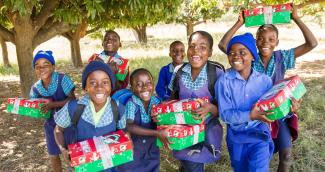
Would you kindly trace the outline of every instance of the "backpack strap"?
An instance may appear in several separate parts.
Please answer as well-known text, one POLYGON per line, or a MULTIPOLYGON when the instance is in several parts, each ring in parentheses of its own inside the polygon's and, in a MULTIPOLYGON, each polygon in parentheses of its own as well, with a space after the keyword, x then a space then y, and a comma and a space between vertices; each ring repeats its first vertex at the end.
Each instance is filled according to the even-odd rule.
POLYGON ((114 120, 116 123, 117 125, 118 121, 119 114, 117 102, 115 100, 111 99, 111 103, 113 115, 114 120))
POLYGON ((173 89, 171 93, 171 99, 179 99, 179 81, 183 72, 182 73, 182 69, 186 66, 185 65, 189 63, 184 63, 178 70, 175 75, 175 77, 173 81, 172 88, 173 86, 173 89))
POLYGON ((77 104, 76 110, 75 111, 73 115, 72 122, 72 126, 76 128, 77 128, 78 123, 82 113, 83 113, 85 106, 86 105, 81 104, 77 104))
POLYGON ((225 71, 225 69, 223 65, 217 62, 213 61, 208 61, 207 63, 208 85, 208 89, 213 99, 213 104, 216 104, 215 95, 215 88, 214 90, 215 83, 217 80, 216 72, 216 68, 218 68, 222 70, 223 71, 225 71))

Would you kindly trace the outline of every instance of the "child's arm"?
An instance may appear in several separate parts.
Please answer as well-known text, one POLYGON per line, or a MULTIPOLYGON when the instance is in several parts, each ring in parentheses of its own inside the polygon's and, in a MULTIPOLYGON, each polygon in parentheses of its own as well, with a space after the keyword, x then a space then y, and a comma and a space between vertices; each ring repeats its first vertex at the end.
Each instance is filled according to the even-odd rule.
POLYGON ((219 43, 218 46, 220 50, 226 54, 227 46, 230 40, 236 32, 244 23, 244 21, 243 12, 241 11, 238 18, 237 22, 230 28, 222 38, 219 43))
POLYGON ((69 100, 74 99, 75 99, 75 96, 74 91, 71 91, 67 98, 65 100, 61 101, 56 101, 50 102, 44 105, 41 109, 43 113, 45 113, 52 109, 59 108, 63 107, 69 100))
POLYGON ((298 26, 302 32, 305 39, 305 43, 295 48, 294 47, 294 52, 295 58, 296 58, 303 55, 304 54, 310 51, 318 45, 317 41, 315 37, 308 27, 307 27, 299 17, 297 13, 297 11, 296 6, 293 6, 292 17, 292 18, 294 21, 298 26))
POLYGON ((198 116, 200 117, 195 117, 194 115, 194 118, 199 119, 204 119, 206 115, 210 112, 213 116, 218 116, 218 110, 217 106, 211 103, 205 101, 201 99, 199 99, 199 101, 201 105, 201 107, 193 111, 192 112, 192 113, 200 115, 198 116))
POLYGON ((54 130, 54 134, 55 140, 60 150, 63 155, 64 158, 68 165, 69 163, 70 165, 69 152, 65 147, 64 144, 65 146, 64 133, 64 128, 61 127, 57 125, 56 126, 54 130))
POLYGON ((150 129, 139 126, 138 125, 133 123, 133 121, 131 121, 127 120, 127 124, 126 125, 127 131, 128 131, 132 134, 143 136, 153 136, 159 138, 163 144, 166 148, 170 148, 169 147, 170 142, 165 134, 161 131, 150 129))

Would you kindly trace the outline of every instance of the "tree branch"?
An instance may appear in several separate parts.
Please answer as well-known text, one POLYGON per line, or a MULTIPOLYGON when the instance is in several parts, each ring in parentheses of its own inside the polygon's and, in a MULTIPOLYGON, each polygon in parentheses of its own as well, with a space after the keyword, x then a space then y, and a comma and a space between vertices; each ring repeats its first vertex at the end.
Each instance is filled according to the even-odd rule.
POLYGON ((0 36, 6 41, 14 43, 14 34, 6 28, 1 25, 0 26, 0 36))
POLYGON ((45 0, 44 3, 44 4, 39 14, 35 17, 34 22, 35 30, 37 33, 39 29, 46 23, 47 19, 53 15, 53 13, 54 9, 58 6, 59 2, 58 0, 45 0))
POLYGON ((57 23, 53 23, 52 26, 47 29, 43 29, 39 30, 39 31, 35 37, 33 43, 33 48, 34 48, 40 44, 52 38, 57 35, 59 35, 68 31, 72 29, 72 26, 64 22, 55 22, 57 23))
POLYGON ((86 35, 87 35, 96 31, 102 27, 99 26, 97 26, 91 29, 86 31, 86 35))
POLYGON ((317 3, 325 2, 325 0, 310 0, 306 2, 295 6, 298 8, 303 8, 305 6, 317 3))
POLYGON ((193 22, 193 26, 200 25, 198 24, 205 23, 207 21, 205 20, 201 21, 198 21, 194 23, 193 22))

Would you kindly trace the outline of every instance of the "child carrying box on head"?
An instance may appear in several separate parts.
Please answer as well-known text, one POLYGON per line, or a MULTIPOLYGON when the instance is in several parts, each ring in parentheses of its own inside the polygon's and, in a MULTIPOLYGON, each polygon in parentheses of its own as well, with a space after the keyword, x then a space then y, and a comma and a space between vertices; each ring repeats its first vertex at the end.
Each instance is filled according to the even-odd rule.
MULTIPOLYGON (((68 159, 68 152, 65 146, 65 139, 64 135, 65 129, 73 125, 74 114, 79 106, 83 105, 83 110, 80 115, 81 115, 76 124, 75 142, 83 141, 94 137, 95 136, 101 136, 116 131, 116 130, 125 128, 125 118, 122 117, 122 113, 118 111, 118 115, 115 114, 113 104, 110 97, 110 92, 115 88, 115 77, 112 71, 107 64, 99 61, 91 61, 85 68, 82 74, 82 88, 88 93, 78 100, 69 101, 55 116, 55 121, 57 125, 55 129, 55 138, 58 145, 66 159, 68 159)), ((114 170, 111 168, 106 171, 114 170)))
POLYGON ((223 73, 224 69, 222 65, 208 60, 212 56, 213 39, 211 35, 204 31, 196 31, 189 36, 187 55, 189 63, 185 63, 172 77, 172 81, 168 87, 172 90, 171 99, 176 99, 199 98, 208 97, 209 103, 200 99, 201 107, 191 112, 194 114, 198 114, 199 118, 204 120, 206 126, 205 133, 205 141, 179 151, 173 151, 173 154, 176 159, 180 160, 181 164, 181 170, 192 172, 204 172, 204 163, 212 163, 218 160, 221 154, 221 143, 223 135, 222 127, 218 119, 218 111, 216 103, 214 87, 217 78, 223 73), (210 112, 211 116, 205 119, 206 115, 210 112))
POLYGON ((235 172, 262 171, 269 171, 269 163, 271 159, 274 147, 272 140, 269 126, 266 122, 273 122, 266 118, 267 112, 260 112, 255 104, 261 96, 269 90, 272 86, 272 81, 267 75, 260 73, 252 69, 252 62, 258 60, 258 56, 255 41, 251 33, 247 33, 245 34, 236 36, 231 39, 227 47, 228 60, 231 67, 218 80, 216 85, 219 113, 221 118, 227 125, 227 135, 226 140, 232 166, 235 172))
POLYGON ((168 100, 170 97, 171 91, 168 87, 169 84, 173 73, 174 72, 176 67, 183 64, 183 60, 185 55, 185 48, 184 44, 180 41, 175 41, 170 44, 169 52, 169 56, 172 58, 172 62, 161 68, 159 75, 158 82, 155 89, 158 96, 163 100, 168 100))
POLYGON ((71 99, 75 98, 74 92, 75 86, 73 82, 70 77, 62 73, 55 72, 55 61, 51 51, 39 51, 34 57, 32 64, 35 71, 36 75, 39 79, 32 87, 30 93, 30 98, 43 98, 51 100, 41 108, 44 113, 51 110, 52 112, 50 118, 46 120, 44 125, 46 141, 49 154, 53 171, 62 171, 61 162, 59 155, 61 153, 59 148, 56 143, 54 137, 54 133, 55 123, 53 117, 54 112, 59 110, 65 103, 71 99))
POLYGON ((105 32, 105 33, 102 44, 104 51, 103 51, 99 54, 95 54, 90 57, 88 61, 97 60, 102 61, 108 64, 116 75, 119 72, 126 74, 125 78, 123 79, 124 78, 121 79, 117 78, 115 90, 112 90, 111 95, 117 91, 121 89, 123 89, 127 87, 129 83, 129 72, 128 65, 126 65, 126 68, 122 70, 124 71, 119 71, 119 67, 117 66, 122 65, 118 63, 126 63, 121 56, 117 52, 122 45, 120 41, 120 37, 117 32, 116 32, 112 30, 109 30, 105 32))
MULTIPOLYGON (((259 58, 253 62, 253 68, 257 71, 266 74, 272 78, 273 84, 277 83, 277 81, 284 79, 285 71, 294 68, 295 64, 295 59, 310 51, 317 46, 317 41, 310 29, 304 24, 297 14, 297 10, 295 6, 293 6, 292 19, 295 22, 302 32, 305 39, 304 43, 294 48, 287 50, 280 50, 274 51, 279 42, 278 38, 279 34, 278 29, 273 24, 266 24, 259 27, 256 36, 256 45, 259 51, 259 58)), ((298 136, 298 119, 296 114, 297 108, 300 106, 301 100, 297 100, 291 99, 292 105, 292 111, 285 119, 277 120, 271 124, 272 128, 272 137, 274 140, 275 148, 275 152, 279 151, 279 163, 278 170, 283 171, 289 171, 290 165, 291 150, 292 146, 292 141, 296 140, 298 136)), ((238 20, 235 24, 223 37, 219 44, 219 48, 224 52, 226 52, 226 47, 230 39, 234 34, 244 23, 243 13, 240 13, 238 20)))
POLYGON ((160 162, 160 156, 159 149, 156 145, 156 141, 157 137, 161 140, 166 147, 168 147, 169 142, 166 136, 161 132, 156 130, 156 126, 151 119, 151 110, 153 105, 160 103, 160 99, 153 95, 154 84, 152 75, 149 71, 143 68, 139 68, 132 72, 130 76, 131 89, 134 95, 130 98, 126 105, 124 115, 127 121, 126 127, 131 136, 134 146, 134 161, 124 165, 118 170, 124 171, 155 172, 159 172, 160 162))

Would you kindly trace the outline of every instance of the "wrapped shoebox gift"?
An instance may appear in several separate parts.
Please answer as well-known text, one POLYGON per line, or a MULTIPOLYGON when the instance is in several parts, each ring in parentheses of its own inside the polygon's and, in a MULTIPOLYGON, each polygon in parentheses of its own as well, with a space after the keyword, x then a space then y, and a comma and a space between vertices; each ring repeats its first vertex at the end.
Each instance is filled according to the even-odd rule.
POLYGON ((128 59, 120 58, 116 58, 114 57, 109 59, 110 62, 115 62, 117 64, 118 68, 118 73, 117 71, 116 76, 117 80, 124 81, 128 72, 129 62, 129 60, 128 59))
POLYGON ((301 98, 306 92, 306 89, 300 78, 297 76, 292 76, 292 77, 285 79, 281 81, 275 85, 266 93, 261 97, 257 104, 260 110, 269 112, 273 112, 273 114, 266 116, 270 119, 273 120, 280 119, 284 117, 290 112, 290 108, 291 104, 290 97, 292 97, 296 99, 297 100, 301 98))
POLYGON ((259 26, 265 24, 281 24, 290 23, 291 19, 292 4, 288 3, 289 4, 283 4, 258 8, 246 10, 244 10, 244 14, 245 26, 248 27, 255 26, 259 26))
POLYGON ((68 149, 70 154, 71 161, 71 165, 75 170, 76 172, 81 171, 99 171, 103 170, 123 164, 128 162, 133 161, 133 148, 132 143, 128 136, 121 130, 102 136, 72 144, 68 145, 68 149))
POLYGON ((8 98, 8 104, 7 109, 8 113, 18 114, 21 115, 28 116, 36 118, 49 118, 51 113, 49 110, 47 113, 42 113, 41 108, 45 104, 49 102, 49 100, 45 99, 30 99, 30 100, 22 98, 8 98))
MULTIPOLYGON (((202 120, 198 120, 194 118, 193 117, 193 116, 197 116, 196 114, 192 114, 191 111, 194 110, 198 109, 200 106, 200 104, 197 99, 185 99, 181 100, 174 100, 166 102, 163 102, 157 105, 154 105, 152 109, 153 112, 158 114, 157 118, 159 122, 156 124, 161 125, 182 124, 198 124, 202 123, 202 120)), ((204 96, 203 101, 209 102, 208 98, 204 96)), ((205 117, 207 117, 211 114, 209 114, 205 117)))
MULTIPOLYGON (((170 148, 174 150, 181 150, 201 142, 204 141, 205 135, 205 126, 203 122, 202 124, 194 125, 169 125, 157 126, 157 130, 163 130, 172 144, 170 144, 170 148)), ((158 139, 157 140, 157 144, 158 148, 163 146, 162 142, 158 139)))

